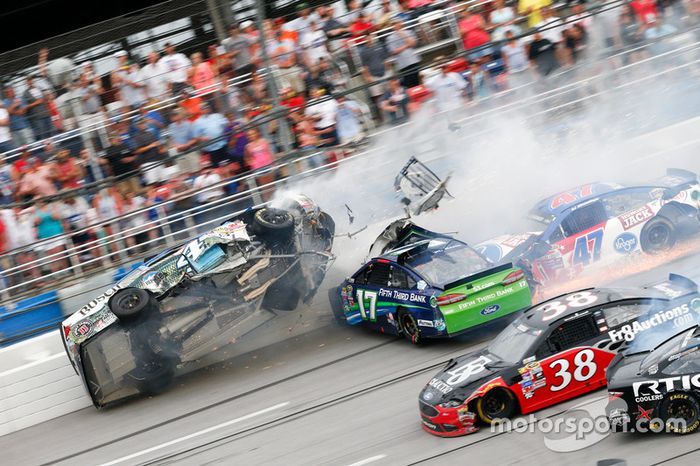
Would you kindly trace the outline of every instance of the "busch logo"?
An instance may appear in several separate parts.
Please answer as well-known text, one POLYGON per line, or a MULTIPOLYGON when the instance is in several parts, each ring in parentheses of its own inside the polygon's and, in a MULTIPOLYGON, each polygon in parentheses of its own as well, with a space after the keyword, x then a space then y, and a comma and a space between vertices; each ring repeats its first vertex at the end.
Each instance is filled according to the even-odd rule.
POLYGON ((618 217, 622 224, 624 230, 628 230, 645 221, 654 216, 653 211, 647 206, 642 207, 642 208, 629 212, 623 214, 618 217))
POLYGON ((633 251, 637 248, 638 242, 637 237, 631 233, 626 232, 621 234, 615 239, 614 243, 614 247, 617 252, 621 254, 628 254, 633 251))
POLYGON ((684 390, 700 389, 700 374, 696 374, 694 375, 688 375, 671 377, 659 380, 636 382, 633 385, 634 398, 646 396, 661 395, 660 386, 664 386, 667 393, 677 388, 680 388, 684 390))
POLYGON ((672 319, 675 326, 680 326, 688 323, 692 320, 692 316, 686 316, 690 309, 688 304, 683 304, 672 309, 658 312, 648 319, 644 321, 635 321, 630 324, 626 324, 618 330, 611 330, 609 334, 612 342, 619 342, 624 340, 631 341, 635 338, 637 333, 653 328, 666 322, 672 319))

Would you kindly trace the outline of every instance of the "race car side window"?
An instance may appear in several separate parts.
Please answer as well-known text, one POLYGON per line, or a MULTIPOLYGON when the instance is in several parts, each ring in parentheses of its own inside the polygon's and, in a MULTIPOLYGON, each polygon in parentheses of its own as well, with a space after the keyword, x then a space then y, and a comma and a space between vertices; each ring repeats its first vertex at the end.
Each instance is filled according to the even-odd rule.
POLYGON ((669 364, 662 371, 663 373, 669 375, 675 375, 694 374, 700 372, 700 354, 697 350, 693 352, 682 356, 669 364))
POLYGON ((615 217, 631 210, 639 209, 651 201, 652 198, 648 189, 641 190, 626 190, 622 192, 613 193, 606 196, 603 200, 604 206, 610 217, 615 217))
POLYGON ((648 300, 646 301, 629 301, 605 307, 602 310, 604 316, 608 326, 611 327, 616 327, 632 320, 647 312, 652 306, 652 302, 648 300))
POLYGON ((363 285, 367 284, 367 278, 369 274, 369 272, 372 266, 372 264, 370 264, 363 269, 359 272, 355 274, 354 279, 354 283, 359 285, 363 285))
POLYGON ((566 218, 562 221, 561 225, 565 236, 568 237, 589 229, 606 221, 608 217, 601 201, 597 201, 593 203, 579 208, 570 212, 566 218))
POLYGON ((390 268, 389 264, 384 263, 380 262, 375 262, 369 266, 367 271, 366 280, 366 285, 374 285, 382 287, 387 287, 390 283, 390 268))
POLYGON ((392 266, 391 269, 390 286, 396 288, 407 289, 411 289, 416 286, 416 282, 403 270, 397 266, 392 266))
POLYGON ((595 322, 591 314, 566 322, 564 322, 555 327, 549 336, 546 341, 547 348, 553 353, 555 353, 574 347, 600 334, 595 322))

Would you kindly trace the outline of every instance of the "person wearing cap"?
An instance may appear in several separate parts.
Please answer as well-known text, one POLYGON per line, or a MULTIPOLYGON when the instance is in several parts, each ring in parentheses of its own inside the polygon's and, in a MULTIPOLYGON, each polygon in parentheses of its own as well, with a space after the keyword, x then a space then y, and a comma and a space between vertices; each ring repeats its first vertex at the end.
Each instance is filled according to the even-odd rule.
POLYGON ((33 131, 34 135, 37 139, 44 139, 53 135, 54 133, 50 112, 43 92, 36 84, 33 76, 26 77, 26 89, 22 97, 26 103, 26 116, 33 131))
POLYGON ((415 50, 417 42, 416 36, 410 31, 405 29, 402 21, 395 20, 393 24, 393 30, 387 38, 386 44, 390 54, 394 56, 397 73, 401 78, 402 85, 407 88, 411 88, 420 84, 419 77, 420 59, 415 50))
POLYGON ((208 103, 203 103, 201 107, 202 109, 202 114, 193 125, 193 135, 197 142, 203 144, 202 151, 209 155, 210 166, 216 168, 228 162, 227 141, 225 137, 225 130, 228 123, 224 116, 218 113, 213 113, 208 103))
POLYGON ((168 71, 167 76, 168 83, 171 95, 175 96, 180 94, 183 89, 187 87, 188 71, 191 65, 190 61, 184 54, 177 52, 175 46, 170 43, 165 43, 165 55, 159 60, 168 71))
POLYGON ((223 40, 221 44, 231 60, 234 76, 242 76, 251 73, 253 69, 251 62, 251 40, 246 34, 241 34, 241 30, 238 25, 232 24, 229 28, 229 36, 223 40))

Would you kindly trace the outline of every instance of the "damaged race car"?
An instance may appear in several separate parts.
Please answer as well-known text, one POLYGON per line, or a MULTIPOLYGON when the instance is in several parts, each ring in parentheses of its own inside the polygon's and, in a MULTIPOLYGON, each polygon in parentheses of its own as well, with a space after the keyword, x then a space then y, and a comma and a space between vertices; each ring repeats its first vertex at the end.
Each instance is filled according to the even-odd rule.
POLYGON ((684 277, 671 274, 668 280, 645 288, 634 290, 591 288, 559 296, 528 309, 497 336, 486 348, 453 359, 429 381, 419 395, 419 408, 423 430, 440 437, 454 437, 475 432, 479 421, 486 424, 521 414, 528 414, 606 386, 606 369, 622 346, 664 323, 678 329, 685 329, 699 321, 700 303, 696 283, 684 277))
POLYGON ((700 426, 700 350, 700 327, 694 326, 672 336, 659 344, 651 351, 632 348, 621 351, 609 366, 607 374, 609 400, 606 410, 613 430, 619 432, 669 432, 679 434, 687 434, 697 431, 700 426))
POLYGON ((530 306, 532 301, 528 283, 522 270, 509 264, 494 266, 467 244, 447 235, 433 232, 417 226, 407 219, 400 219, 389 225, 370 248, 370 260, 340 286, 328 292, 335 318, 343 324, 360 325, 385 333, 402 335, 415 345, 431 338, 451 337, 478 326, 502 318, 507 318, 516 312, 530 306))
POLYGON ((283 200, 278 206, 250 210, 184 244, 167 250, 148 260, 63 322, 61 334, 71 363, 82 379, 95 406, 100 407, 139 394, 155 394, 166 388, 176 375, 185 372, 210 353, 235 341, 284 312, 294 310, 300 301, 309 302, 313 297, 334 257, 331 253, 335 229, 333 219, 304 195, 283 200))
POLYGON ((694 173, 679 169, 667 169, 667 175, 641 186, 627 187, 614 183, 596 183, 584 185, 542 200, 529 212, 528 219, 531 226, 526 233, 518 235, 504 235, 474 246, 493 263, 508 261, 524 268, 536 283, 543 284, 565 281, 592 267, 611 264, 622 258, 640 253, 655 254, 672 248, 679 238, 699 229, 700 186, 694 173))

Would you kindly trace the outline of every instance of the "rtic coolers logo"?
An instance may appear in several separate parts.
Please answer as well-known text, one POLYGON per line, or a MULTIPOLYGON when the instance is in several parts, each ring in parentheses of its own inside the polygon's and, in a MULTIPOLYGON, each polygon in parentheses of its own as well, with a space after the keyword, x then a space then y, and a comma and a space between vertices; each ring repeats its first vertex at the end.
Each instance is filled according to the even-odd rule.
POLYGON ((658 312, 648 319, 643 321, 635 321, 630 324, 626 324, 617 330, 611 330, 609 334, 612 342, 628 341, 632 341, 638 333, 655 327, 671 320, 674 326, 679 327, 689 323, 693 321, 693 316, 689 314, 691 304, 694 310, 700 303, 698 300, 693 300, 690 305, 687 303, 669 310, 658 312))
POLYGON ((617 236, 614 242, 614 247, 617 252, 621 254, 626 254, 630 253, 636 249, 638 242, 637 237, 633 234, 628 232, 624 232, 617 236))
POLYGON ((696 374, 694 375, 688 375, 672 377, 656 380, 637 382, 633 383, 633 392, 635 398, 645 396, 652 396, 661 394, 659 387, 664 387, 667 393, 677 389, 687 390, 696 389, 700 389, 700 374, 696 374))

